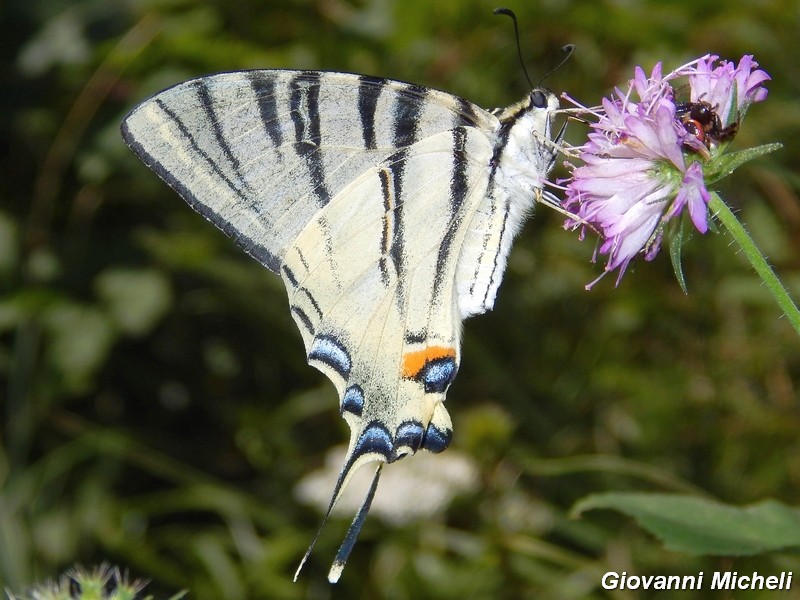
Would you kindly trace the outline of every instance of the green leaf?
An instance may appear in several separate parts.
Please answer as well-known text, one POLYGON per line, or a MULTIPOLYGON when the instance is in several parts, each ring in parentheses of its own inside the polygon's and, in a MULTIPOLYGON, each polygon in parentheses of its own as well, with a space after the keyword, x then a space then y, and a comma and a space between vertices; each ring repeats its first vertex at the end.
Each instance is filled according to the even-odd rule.
POLYGON ((44 316, 44 326, 49 335, 47 351, 50 362, 63 378, 64 386, 76 393, 84 392, 90 387, 94 376, 104 363, 117 336, 111 321, 105 312, 91 305, 76 303, 68 300, 58 302, 49 307, 44 316))
POLYGON ((6 212, 0 212, 0 275, 5 276, 11 272, 17 264, 19 259, 18 253, 19 237, 18 226, 6 212))
POLYGON ((98 295, 107 309, 109 315, 121 330, 130 336, 142 336, 150 332, 171 307, 172 295, 169 281, 161 272, 151 269, 135 270, 131 269, 113 268, 100 273, 94 283, 98 295))
POLYGON ((681 221, 678 227, 674 231, 669 240, 669 252, 672 265, 678 282, 684 294, 688 294, 688 291, 682 267, 681 259, 682 253, 682 247, 684 239, 683 222, 681 221))
POLYGON ((692 496, 650 493, 608 493, 588 496, 574 506, 571 513, 574 517, 590 509, 609 509, 618 511, 634 518, 640 526, 660 539, 667 549, 692 555, 719 555, 730 556, 749 555, 789 548, 800 548, 800 509, 788 507, 774 500, 767 500, 745 507, 736 507, 711 500, 692 496))
POLYGON ((704 168, 704 177, 706 185, 710 185, 727 176, 744 163, 777 150, 784 146, 779 143, 771 143, 742 150, 735 152, 726 152, 717 157, 704 168))

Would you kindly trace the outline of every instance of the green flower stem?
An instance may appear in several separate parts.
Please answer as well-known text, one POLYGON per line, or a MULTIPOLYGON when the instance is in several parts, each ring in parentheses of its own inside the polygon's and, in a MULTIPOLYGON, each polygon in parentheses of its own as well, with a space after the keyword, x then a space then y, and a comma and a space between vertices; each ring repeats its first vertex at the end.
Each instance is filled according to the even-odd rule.
POLYGON ((753 267, 777 302, 798 334, 800 336, 800 311, 752 239, 743 226, 730 209, 715 192, 711 192, 711 199, 709 203, 709 208, 719 219, 740 246, 753 267))

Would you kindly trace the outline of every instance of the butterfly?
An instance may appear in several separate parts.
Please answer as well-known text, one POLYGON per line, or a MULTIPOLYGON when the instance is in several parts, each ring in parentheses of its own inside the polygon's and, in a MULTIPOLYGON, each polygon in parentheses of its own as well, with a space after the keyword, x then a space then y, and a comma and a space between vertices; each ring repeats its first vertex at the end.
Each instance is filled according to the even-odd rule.
MULTIPOLYGON (((367 464, 374 468, 371 486, 332 564, 328 580, 337 582, 368 512, 383 466, 424 449, 438 454, 450 444, 453 426, 443 400, 459 369, 462 320, 492 309, 513 240, 537 201, 549 199, 544 182, 554 164, 566 126, 555 132, 554 118, 560 104, 553 92, 537 86, 521 101, 505 109, 487 111, 455 95, 409 83, 341 72, 255 70, 212 75, 187 81, 159 93, 135 107, 122 123, 122 137, 136 155, 195 209, 263 265, 281 277, 287 290, 290 310, 303 339, 309 364, 323 372, 337 388, 340 413, 351 429, 348 452, 333 491, 323 526, 354 471, 367 464)), ((315 545, 315 537, 298 568, 298 574, 315 545)))

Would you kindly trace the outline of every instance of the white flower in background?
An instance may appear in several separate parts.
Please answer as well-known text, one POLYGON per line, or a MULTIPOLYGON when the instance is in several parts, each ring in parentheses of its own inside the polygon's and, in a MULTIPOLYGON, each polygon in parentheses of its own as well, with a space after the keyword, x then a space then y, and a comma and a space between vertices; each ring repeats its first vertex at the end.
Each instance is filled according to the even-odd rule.
MULTIPOLYGON (((446 454, 428 454, 410 456, 392 464, 391 468, 383 470, 377 492, 371 506, 370 513, 393 525, 402 525, 429 518, 444 511, 456 495, 477 490, 478 484, 478 471, 473 461, 464 455, 450 449, 446 454)), ((302 479, 295 488, 295 496, 305 504, 314 506, 323 513, 327 510, 331 491, 334 487, 346 454, 346 446, 340 446, 330 450, 326 456, 325 466, 302 479)), ((350 519, 359 510, 372 480, 374 469, 366 468, 355 472, 332 514, 350 519)))

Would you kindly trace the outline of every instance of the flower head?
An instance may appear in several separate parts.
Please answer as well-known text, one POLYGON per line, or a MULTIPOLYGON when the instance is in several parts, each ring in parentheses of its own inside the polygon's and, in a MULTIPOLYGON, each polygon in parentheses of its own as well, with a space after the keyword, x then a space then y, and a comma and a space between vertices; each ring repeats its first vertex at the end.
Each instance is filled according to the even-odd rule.
MULTIPOLYGON (((15 596, 8 592, 10 600, 131 600, 140 597, 140 592, 146 587, 146 582, 139 580, 130 581, 128 573, 104 563, 89 570, 79 566, 72 567, 55 582, 47 582, 32 589, 29 594, 22 596, 15 596)), ((173 596, 170 600, 178 600, 183 597, 185 593, 180 593, 173 596)))
POLYGON ((597 252, 608 257, 604 274, 619 268, 618 282, 633 259, 642 252, 648 261, 657 255, 667 222, 687 211, 695 229, 704 234, 708 229, 707 204, 710 198, 705 182, 708 175, 718 169, 717 159, 738 130, 738 124, 750 104, 765 99, 767 91, 762 85, 769 77, 750 56, 743 57, 738 66, 708 55, 663 76, 660 62, 649 76, 638 66, 626 92, 619 89, 609 98, 605 99, 586 143, 577 150, 583 164, 574 168, 567 184, 565 208, 577 216, 567 221, 566 227, 581 228, 582 237, 587 227, 598 231, 603 238, 597 252), (676 103, 672 80, 686 76, 690 89, 690 102, 676 103))

